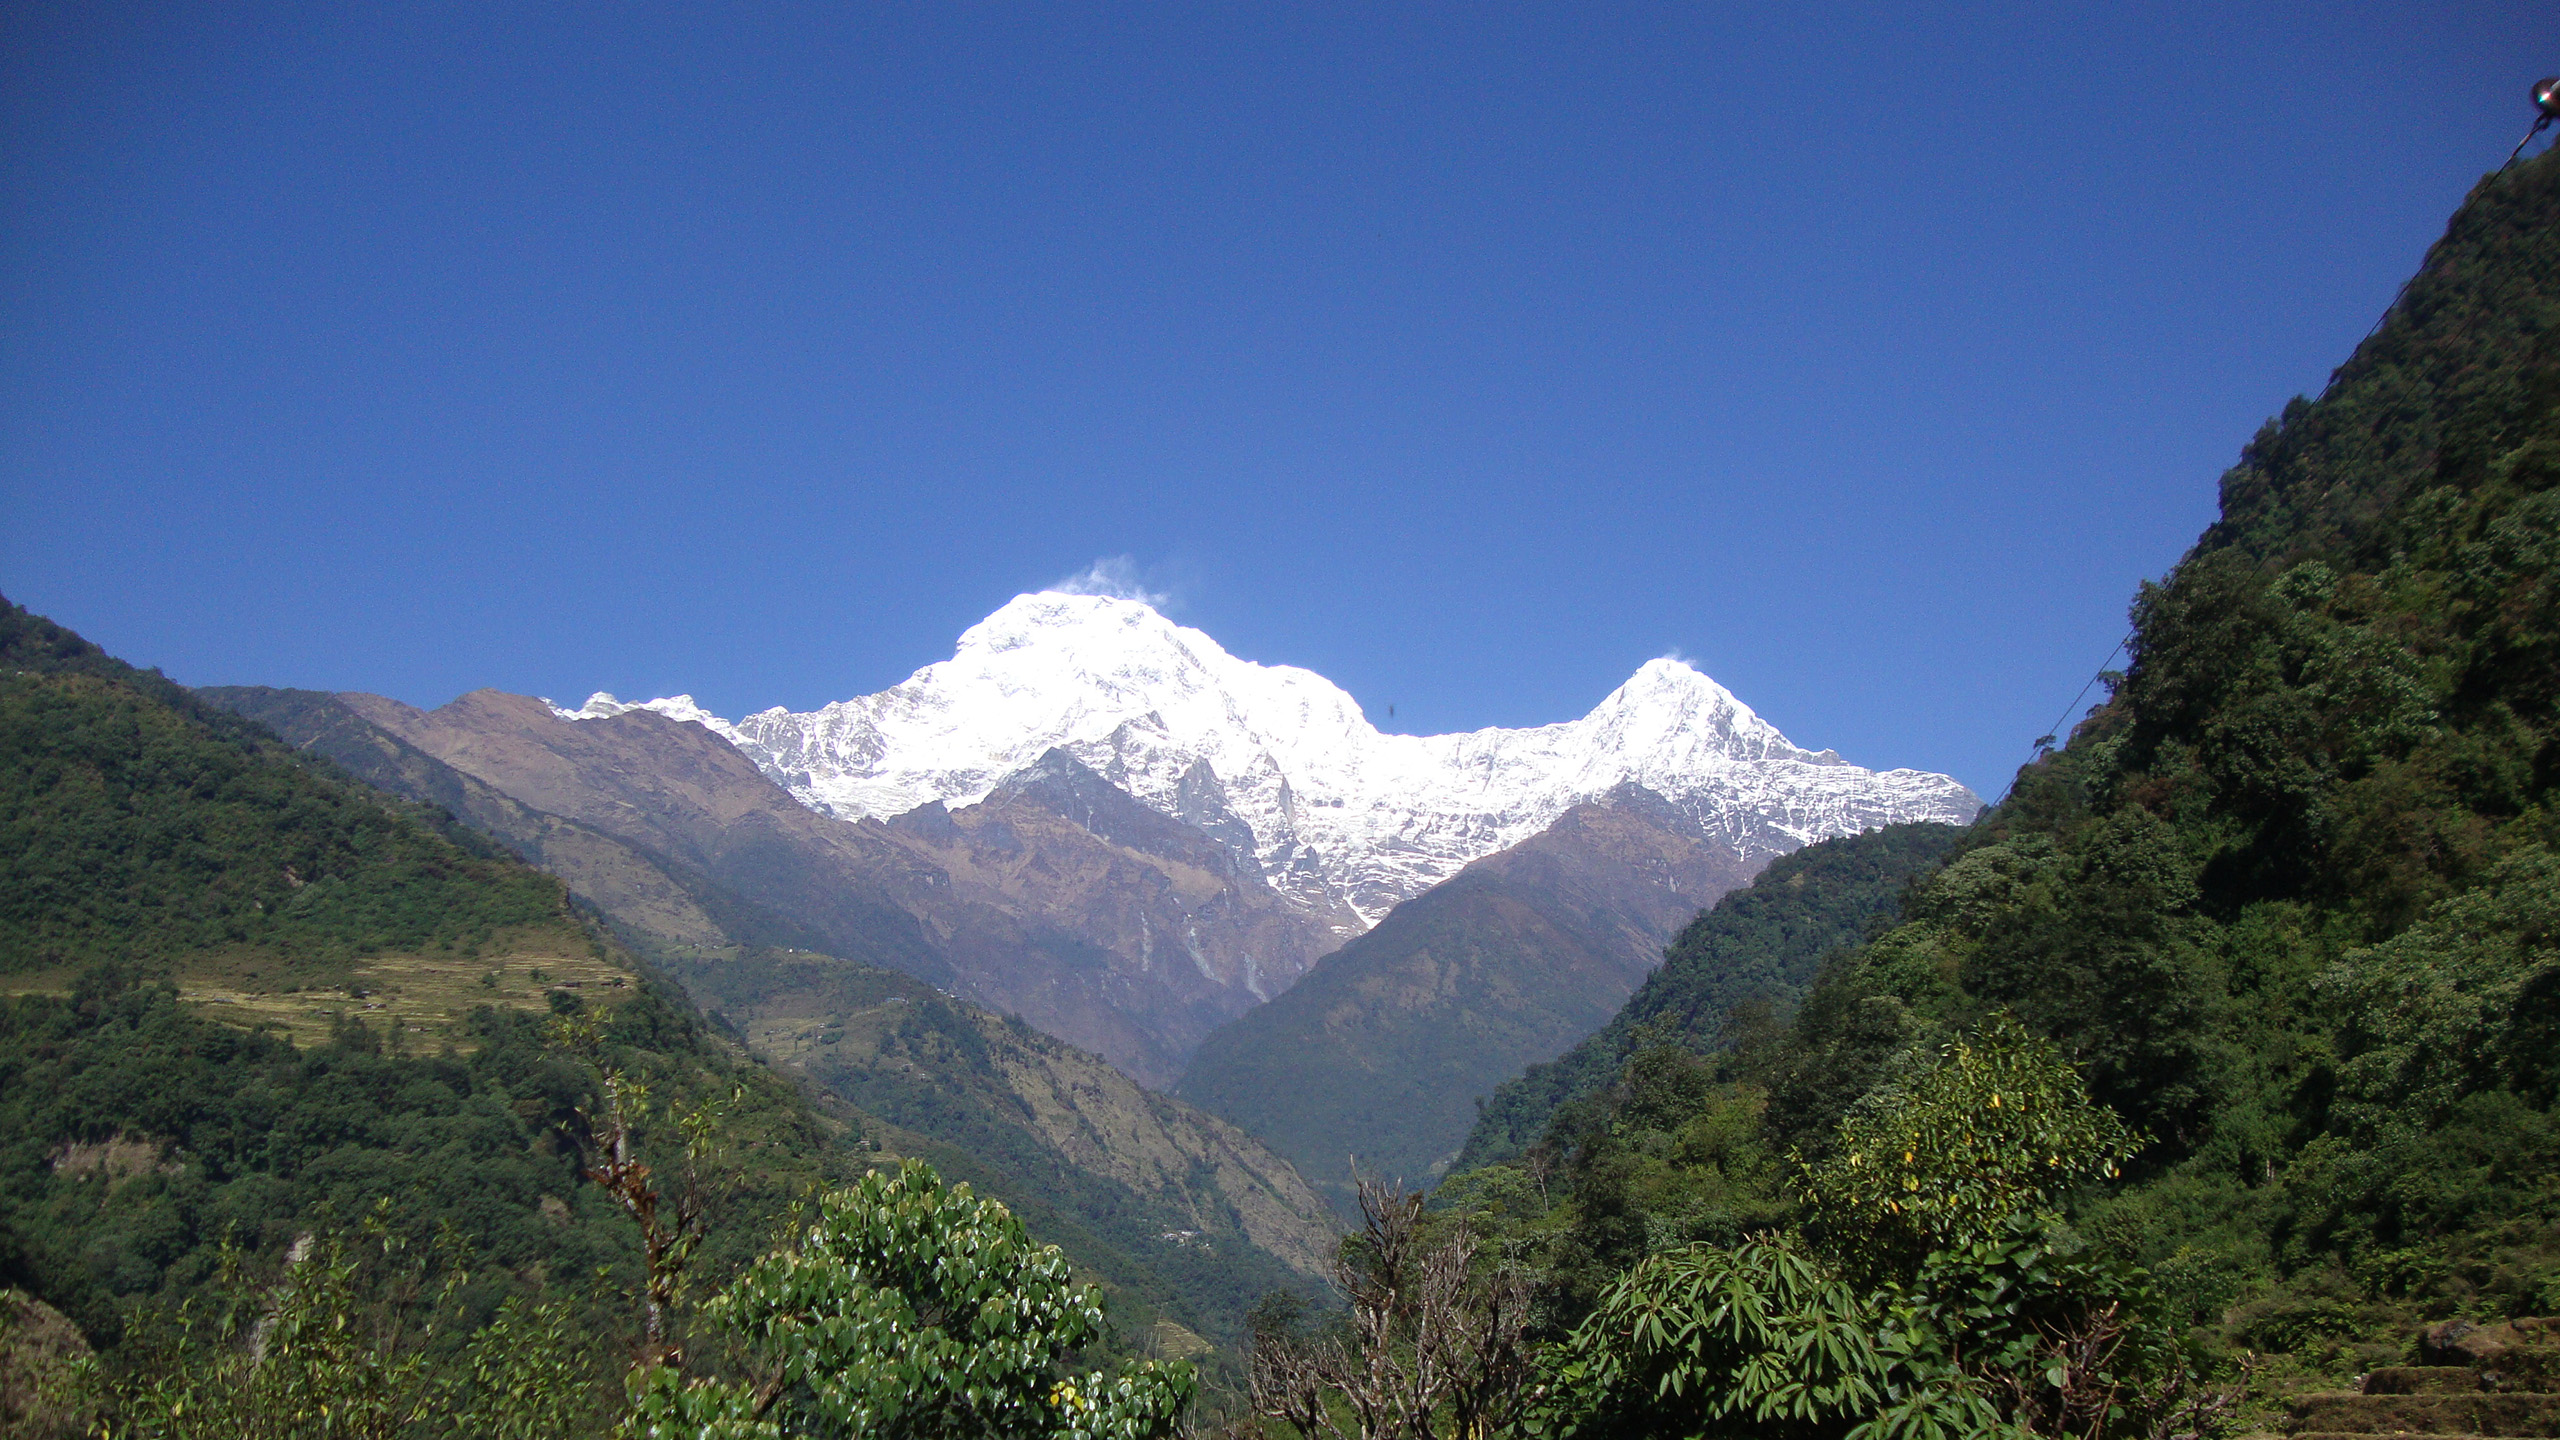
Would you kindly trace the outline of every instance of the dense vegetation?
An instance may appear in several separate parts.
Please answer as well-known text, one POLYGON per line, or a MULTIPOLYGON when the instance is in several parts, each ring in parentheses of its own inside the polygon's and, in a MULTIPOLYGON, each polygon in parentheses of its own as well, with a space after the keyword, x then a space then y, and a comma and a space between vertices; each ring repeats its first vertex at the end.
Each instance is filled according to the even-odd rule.
POLYGON ((1454 1170, 1465 1171, 1516 1158, 1547 1131, 1560 1107, 1606 1089, 1641 1042, 1670 1043, 1702 1054, 1721 1045, 1728 1018, 1737 1006, 1787 1007, 1800 997, 1826 956, 1868 938, 1876 921, 1892 915, 1909 881, 1936 865, 1964 832, 1959 827, 1925 823, 1889 827, 1810 845, 1772 861, 1751 886, 1729 893, 1688 925, 1667 949, 1663 963, 1603 1028, 1551 1063, 1533 1066, 1489 1096, 1454 1170))
MULTIPOLYGON (((1929 1160, 1922 1134, 1977 1136, 1996 1099, 1922 1103, 1967 1047, 2006 1027, 2056 1053, 2139 1148, 2056 1192, 2036 1243, 2119 1272, 2095 1289, 2118 1326, 2147 1315, 2208 1370, 2248 1351, 2284 1353, 2273 1384, 2335 1380, 2402 1357, 2418 1321, 2560 1310, 2560 812, 2560 225, 2560 161, 2548 156, 2482 182, 2382 326, 2315 401, 2295 401, 2223 480, 2224 515, 2168 578, 2137 599, 2131 665, 2066 745, 2021 771, 2011 795, 1901 900, 1898 924, 1832 959, 1784 1023, 1743 1015, 1731 1050, 1701 1056, 1695 1028, 1637 1048, 1605 1091, 1565 1108, 1520 1158, 1458 1178, 1442 1201, 1506 1243, 1538 1275, 1545 1333, 1613 1346, 1584 1317, 1728 1286, 1813 1307, 1827 1325, 1864 1306, 1869 1341, 1917 1334, 1892 1306, 1927 1306, 1951 1236, 1892 1238, 1930 1182, 1876 1192, 1867 1211, 1842 1206, 1838 1181, 1929 1160), (1810 1245, 1820 1272, 1882 1288, 1831 1295, 1780 1262, 1810 1245), (1801 1239, 1735 1260, 1748 1234, 1785 1228, 1801 1239)), ((1840 1403, 1767 1433, 1837 1433, 1894 1405, 1889 1357, 1796 1376, 1840 1403)), ((1961 1164, 1962 1173, 2117 1153, 2094 1133, 1961 1164)), ((1966 1382, 2023 1424, 2069 1398, 1974 1371, 1966 1382)), ((2156 1361, 2151 1383, 2183 1385, 2187 1362, 2156 1361)))
MULTIPOLYGON (((311 1049, 202 1018, 165 985, 104 967, 82 975, 72 996, 19 996, 0 1011, 0 1276, 61 1309, 99 1341, 114 1340, 132 1301, 181 1298, 215 1278, 226 1245, 270 1257, 302 1234, 378 1219, 423 1254, 444 1237, 475 1256, 480 1276, 469 1297, 483 1319, 510 1294, 547 1295, 554 1289, 620 1312, 609 1296, 636 1283, 641 1255, 631 1223, 580 1171, 598 1097, 597 1069, 549 1041, 548 1017, 483 1010, 473 1017, 469 1050, 425 1057, 386 1054, 379 1034, 351 1020, 333 1043, 311 1049)), ((702 1263, 712 1272, 732 1268, 765 1239, 774 1217, 821 1180, 850 1173, 833 1139, 784 1084, 758 1068, 725 1059, 683 1012, 647 986, 603 1012, 609 1062, 653 1082, 663 1102, 722 1098, 722 1147, 733 1162, 753 1155, 702 1263)), ((663 1139, 664 1119, 640 1133, 652 1145, 663 1139)))
POLYGON ((794 1243, 760 1259, 704 1308, 745 1354, 728 1377, 681 1378, 673 1365, 652 1369, 635 1389, 634 1434, 649 1440, 683 1440, 706 1435, 826 1437, 830 1440, 926 1440, 955 1435, 1003 1436, 1011 1440, 1161 1440, 1173 1432, 1195 1389, 1189 1365, 1143 1360, 1108 1371, 1068 1371, 1069 1356, 1108 1334, 1099 1291, 1073 1283, 1068 1262, 1054 1246, 1037 1246, 1003 1205, 945 1185, 929 1167, 911 1162, 893 1176, 872 1175, 819 1201, 814 1221, 794 1243))
MULTIPOLYGON (((1248 1309, 1267 1292, 1310 1288, 1306 1279, 1251 1243, 1209 1175, 1193 1175, 1181 1195, 1152 1195, 1094 1169, 1069 1164, 1031 1122, 1027 1102, 1003 1074, 1008 1052, 1065 1050, 1064 1044, 1019 1022, 989 1018, 907 975, 815 954, 750 949, 707 957, 671 955, 668 968, 715 1016, 744 1015, 779 995, 797 1008, 834 1018, 817 1033, 817 1054, 798 1061, 814 1083, 880 1120, 935 1140, 956 1154, 935 1153, 941 1168, 1006 1201, 1027 1222, 1116 1288, 1126 1321, 1136 1324, 1161 1312, 1218 1340, 1241 1335, 1248 1309), (870 1020, 885 1010, 899 1017, 886 1025, 870 1020)), ((1130 1126, 1130 1117, 1114 1117, 1101 1093, 1088 1093, 1084 1124, 1130 1126)))

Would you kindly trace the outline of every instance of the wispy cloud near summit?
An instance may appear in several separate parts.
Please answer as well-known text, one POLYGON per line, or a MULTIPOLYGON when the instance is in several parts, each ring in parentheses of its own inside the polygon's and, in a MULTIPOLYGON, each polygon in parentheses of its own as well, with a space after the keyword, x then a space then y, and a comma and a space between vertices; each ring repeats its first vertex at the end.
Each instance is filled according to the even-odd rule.
POLYGON ((1044 588, 1057 593, 1100 596, 1137 601, 1161 610, 1170 605, 1175 597, 1169 592, 1147 588, 1133 557, 1125 555, 1097 558, 1085 571, 1058 581, 1044 588))

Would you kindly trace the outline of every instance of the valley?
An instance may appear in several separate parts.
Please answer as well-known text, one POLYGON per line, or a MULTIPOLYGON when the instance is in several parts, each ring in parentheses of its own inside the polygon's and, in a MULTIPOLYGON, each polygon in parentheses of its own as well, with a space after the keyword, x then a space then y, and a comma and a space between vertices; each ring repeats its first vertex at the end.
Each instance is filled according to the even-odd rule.
MULTIPOLYGON (((1243 661, 1135 599, 1043 592, 1007 603, 902 687, 806 712, 714 717, 685 699, 566 706, 483 688, 431 710, 365 692, 179 687, 13 605, 0 610, 0 1212, 15 1349, 89 1404, 143 1406, 188 1315, 281 1315, 314 1285, 380 1319, 340 1369, 457 1363, 401 1329, 419 1315, 501 1337, 525 1315, 615 1338, 555 1375, 556 1422, 602 1433, 634 1373, 664 1409, 782 1395, 720 1346, 722 1315, 810 1253, 769 1251, 815 1205, 954 1217, 1096 1290, 1079 1336, 1150 1383, 1160 1431, 1206 1372, 1222 1425, 1314 1430, 1368 1386, 1471 1345, 1415 1434, 1672 1434, 2325 1435, 2549 1429, 2540 1365, 2560 1293, 2560 949, 2560 341, 2560 162, 2549 155, 2483 180, 2374 336, 2241 451, 2213 527, 2134 607, 2128 669, 1986 809, 1955 781, 1800 749, 1692 666, 1653 661, 1579 721, 1438 737, 1384 735, 1321 676, 1243 661)), ((263 1337, 221 1351, 261 1375, 263 1337)))

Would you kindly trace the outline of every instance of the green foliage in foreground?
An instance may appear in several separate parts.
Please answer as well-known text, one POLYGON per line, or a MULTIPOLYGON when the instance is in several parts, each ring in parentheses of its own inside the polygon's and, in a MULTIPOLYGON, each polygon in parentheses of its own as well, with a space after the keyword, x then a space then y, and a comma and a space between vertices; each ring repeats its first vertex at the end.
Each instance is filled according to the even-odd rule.
POLYGON ((1780 1439, 1887 1434, 1877 1417, 1891 1412, 1899 1423, 1890 1433, 1929 1437, 1990 1434, 2002 1429, 1999 1414, 1975 1391, 1955 1384, 1913 1344, 1908 1317, 1896 1317, 1787 1240, 1771 1237, 1730 1249, 1700 1247, 1648 1259, 1614 1285, 1565 1345, 1544 1405, 1529 1426, 1534 1434, 1577 1440, 1616 1440, 1670 1434, 1746 1433, 1780 1439))
MULTIPOLYGON (((2186 1347, 2186 1312, 2142 1269, 2085 1242, 2061 1210, 2079 1182, 2115 1170, 2134 1143, 2122 1123, 2096 1105, 2056 1047, 1995 1015, 1840 1123, 1826 1160, 1727 1174, 1727 1189, 1767 1183, 1807 1197, 1804 1226, 1768 1228, 1730 1241, 1656 1247, 1604 1283, 1569 1327, 1561 1318, 1577 1299, 1571 1267, 1574 1199, 1543 1213, 1481 1183, 1444 1198, 1441 1225, 1463 1227, 1512 1283, 1479 1287, 1497 1295, 1525 1280, 1542 1292, 1544 1346, 1528 1379, 1524 1431, 1538 1440, 1625 1440, 1658 1435, 1767 1436, 1782 1440, 2206 1434, 2232 1414, 2239 1395, 2186 1347)), ((1258 1396, 1283 1394, 1290 1346, 1259 1349, 1258 1396)), ((1283 1417, 1310 1436, 1325 1428, 1303 1404, 1283 1417)), ((1491 1313, 1446 1329, 1459 1336, 1489 1330, 1491 1313)), ((1717 1123, 1757 1111, 1709 1105, 1717 1123)), ((1404 1359, 1381 1351, 1372 1360, 1392 1372, 1404 1359)), ((1703 1062, 1663 1046, 1674 1067, 1703 1062)), ((1645 1098, 1652 1105, 1680 1092, 1674 1085, 1645 1098)))
POLYGON ((2137 1139, 2113 1113, 2090 1102, 2077 1072, 2051 1043, 2027 1033, 2006 1013, 1990 1017, 1976 1034, 1948 1042, 1935 1063, 1875 1093, 1842 1120, 1825 1161, 1804 1167, 1799 1184, 1817 1225, 1891 1274, 1901 1257, 1922 1255, 1993 1231, 2015 1214, 2052 1215, 2059 1196, 2087 1182, 2110 1177, 2139 1148, 2137 1139))
POLYGON ((795 1245, 761 1258, 706 1307, 711 1323, 741 1341, 743 1378, 683 1380, 672 1366, 649 1371, 638 1381, 632 1433, 655 1440, 695 1436, 915 1440, 946 1436, 1055 1437, 1059 1440, 1152 1440, 1170 1433, 1194 1389, 1188 1365, 1140 1362, 1116 1374, 1064 1372, 1061 1359, 1106 1333, 1099 1292, 1072 1283, 1066 1260, 1054 1246, 1036 1246, 1004 1206, 942 1183, 929 1167, 911 1160, 895 1176, 869 1175, 853 1188, 823 1197, 815 1221, 795 1245))
POLYGON ((911 1161, 894 1176, 874 1175, 819 1200, 817 1220, 797 1242, 758 1259, 707 1305, 708 1332, 733 1342, 722 1358, 688 1379, 681 1355, 636 1355, 595 1345, 566 1303, 513 1298, 482 1322, 459 1299, 473 1277, 450 1253, 412 1257, 377 1214, 359 1245, 304 1241, 270 1279, 251 1281, 241 1252, 225 1251, 220 1282, 159 1316, 119 1368, 90 1368, 91 1398, 101 1440, 569 1440, 613 1434, 639 1440, 1003 1437, 1013 1440, 1165 1440, 1195 1391, 1189 1367, 1141 1362, 1114 1373, 1067 1370, 1069 1354, 1105 1336, 1099 1293, 1073 1284, 1058 1250, 1033 1244, 1003 1206, 942 1185, 930 1168, 911 1161))
POLYGON ((377 1222, 359 1247, 334 1238, 289 1264, 270 1282, 253 1282, 240 1252, 226 1252, 219 1282, 154 1321, 117 1368, 97 1374, 95 1403, 102 1440, 445 1440, 560 1440, 605 1434, 612 1424, 610 1357, 592 1344, 569 1303, 512 1297, 482 1324, 459 1301, 469 1273, 402 1256, 400 1244, 377 1222), (417 1293, 440 1280, 432 1297, 417 1293))

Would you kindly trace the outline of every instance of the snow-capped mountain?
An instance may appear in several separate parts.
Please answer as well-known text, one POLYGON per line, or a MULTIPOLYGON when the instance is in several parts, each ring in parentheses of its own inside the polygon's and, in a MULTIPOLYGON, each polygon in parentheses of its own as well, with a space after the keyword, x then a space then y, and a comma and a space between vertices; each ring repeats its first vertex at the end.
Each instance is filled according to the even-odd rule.
POLYGON ((889 818, 932 802, 967 806, 1058 747, 1156 810, 1196 826, 1249 861, 1275 886, 1356 931, 1475 860, 1535 836, 1570 808, 1633 782, 1668 800, 1712 839, 1755 861, 1821 839, 1906 820, 1970 821, 1980 801, 1952 777, 1902 769, 1874 772, 1796 745, 1707 675, 1676 659, 1652 660, 1583 718, 1547 726, 1422 737, 1378 732, 1347 693, 1313 671, 1238 660, 1202 631, 1177 625, 1140 600, 1045 591, 1018 597, 961 636, 954 658, 926 666, 897 687, 799 714, 776 708, 731 723, 681 696, 630 704, 600 692, 564 719, 598 718, 641 708, 700 723, 727 739, 806 806, 842 818, 889 818))

